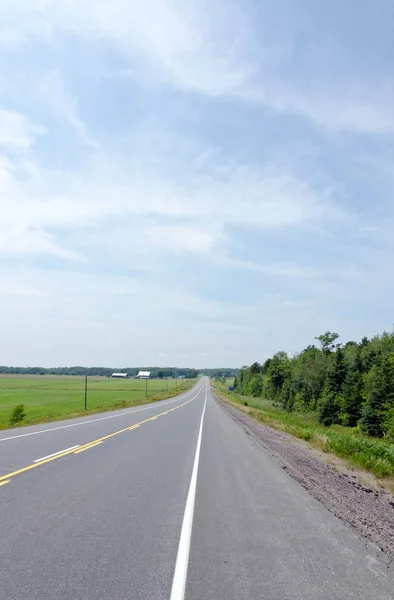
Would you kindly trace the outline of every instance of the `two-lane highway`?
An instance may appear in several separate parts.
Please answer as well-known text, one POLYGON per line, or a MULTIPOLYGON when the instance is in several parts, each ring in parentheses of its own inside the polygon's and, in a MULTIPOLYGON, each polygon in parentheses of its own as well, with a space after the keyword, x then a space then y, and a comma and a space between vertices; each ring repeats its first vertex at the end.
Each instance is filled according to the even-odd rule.
POLYGON ((17 470, 25 468, 32 469, 47 461, 51 462, 67 454, 83 452, 89 445, 101 443, 108 439, 126 431, 131 427, 136 427, 162 416, 169 414, 196 398, 201 388, 201 382, 191 390, 173 399, 141 406, 136 408, 120 410, 98 415, 9 431, 0 433, 0 484, 15 476, 17 470))
POLYGON ((0 439, 0 599, 81 600, 174 600, 237 599, 241 598, 279 600, 394 599, 394 581, 391 570, 383 567, 366 549, 362 541, 286 475, 258 445, 222 411, 212 398, 208 381, 205 377, 189 392, 175 399, 140 408, 73 421, 3 432, 0 439))

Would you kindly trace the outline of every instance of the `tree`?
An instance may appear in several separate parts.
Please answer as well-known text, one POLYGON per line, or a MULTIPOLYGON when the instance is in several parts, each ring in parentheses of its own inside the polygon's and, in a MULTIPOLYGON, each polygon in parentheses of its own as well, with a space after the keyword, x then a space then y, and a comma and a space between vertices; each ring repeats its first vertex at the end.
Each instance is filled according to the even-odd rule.
POLYGON ((261 396, 262 392, 262 384, 261 377, 257 376, 254 376, 249 382, 247 390, 248 390, 248 395, 252 396, 257 397, 261 396))
POLYGON ((366 336, 358 343, 351 341, 341 345, 337 343, 338 333, 328 331, 317 338, 322 347, 309 346, 290 359, 285 352, 279 352, 266 360, 261 367, 257 361, 250 367, 243 367, 236 375, 236 384, 238 393, 246 395, 261 396, 281 403, 282 408, 288 411, 303 411, 318 410, 320 421, 326 425, 337 423, 353 427, 359 423, 362 429, 370 435, 385 436, 394 441, 394 332, 378 335, 369 340, 366 336))
POLYGON ((343 387, 346 377, 346 367, 344 357, 344 352, 339 346, 336 351, 335 356, 334 362, 332 366, 328 373, 328 390, 336 394, 341 394, 343 387))
POLYGON ((288 357, 285 352, 277 352, 273 357, 268 368, 267 372, 267 376, 272 384, 274 397, 280 393, 280 392, 287 376, 288 376, 290 372, 290 368, 288 357))
POLYGON ((26 415, 25 410, 24 404, 20 404, 15 406, 11 415, 10 419, 10 423, 13 427, 17 425, 23 421, 26 415))
POLYGON ((326 426, 330 426, 338 421, 338 411, 339 413, 338 406, 336 400, 335 394, 329 393, 322 405, 321 405, 319 413, 319 422, 326 426))
POLYGON ((329 331, 315 338, 315 339, 319 341, 322 349, 325 354, 329 354, 333 351, 335 346, 334 343, 339 337, 338 333, 331 332, 329 331))
POLYGON ((360 423, 361 427, 370 435, 383 436, 385 432, 386 415, 390 410, 394 408, 394 358, 393 354, 385 354, 380 359, 378 363, 374 365, 368 374, 367 381, 368 398, 363 408, 360 423))
POLYGON ((361 413, 363 401, 363 394, 364 384, 362 370, 362 363, 360 353, 358 350, 355 361, 347 373, 343 388, 342 424, 352 427, 356 426, 361 416, 361 413))

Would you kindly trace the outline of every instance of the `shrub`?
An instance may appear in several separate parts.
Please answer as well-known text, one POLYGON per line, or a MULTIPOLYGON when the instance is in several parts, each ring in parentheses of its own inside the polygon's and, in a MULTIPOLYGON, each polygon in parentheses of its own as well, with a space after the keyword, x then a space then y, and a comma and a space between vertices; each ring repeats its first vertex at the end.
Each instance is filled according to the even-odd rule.
POLYGON ((244 401, 244 406, 248 406, 248 402, 246 401, 244 401))
POLYGON ((10 419, 10 423, 13 427, 21 422, 22 422, 26 415, 25 410, 24 404, 20 404, 15 406, 11 415, 10 419))

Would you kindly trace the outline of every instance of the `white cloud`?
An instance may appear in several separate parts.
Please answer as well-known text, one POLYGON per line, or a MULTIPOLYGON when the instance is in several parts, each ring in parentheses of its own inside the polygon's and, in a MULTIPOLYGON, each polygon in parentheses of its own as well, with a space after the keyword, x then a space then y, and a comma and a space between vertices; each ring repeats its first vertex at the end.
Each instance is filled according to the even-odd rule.
POLYGON ((159 67, 165 77, 180 87, 214 95, 231 94, 242 88, 250 74, 250 67, 246 59, 240 60, 238 48, 248 33, 245 14, 235 2, 219 3, 215 6, 208 2, 183 2, 179 0, 147 0, 143 3, 137 0, 117 0, 109 4, 104 0, 88 0, 82 3, 72 0, 64 0, 50 5, 47 14, 52 22, 61 29, 76 31, 81 35, 93 36, 110 44, 133 60, 138 55, 153 69, 159 67))
MULTIPOLYGON (((140 138, 133 138, 133 152, 125 164, 110 147, 92 155, 80 174, 71 171, 50 169, 33 160, 15 160, 5 156, 0 162, 1 220, 11 232, 17 232, 19 252, 29 253, 29 247, 59 256, 77 258, 72 248, 64 248, 63 235, 69 231, 91 231, 109 238, 110 245, 115 249, 122 241, 126 246, 139 244, 165 247, 169 252, 216 253, 218 249, 224 251, 233 245, 231 230, 244 227, 262 231, 315 225, 328 220, 345 218, 343 211, 332 202, 330 189, 319 193, 310 182, 301 180, 283 165, 241 165, 229 160, 217 147, 213 153, 201 143, 185 142, 183 138, 174 134, 168 137, 160 130, 150 137, 149 131, 143 130, 140 138)), ((28 130, 33 131, 26 118, 18 115, 28 130)))
MULTIPOLYGON (((76 34, 89 43, 105 44, 121 53, 129 63, 131 77, 147 78, 157 84, 168 82, 177 87, 214 97, 226 96, 269 107, 280 112, 289 112, 304 115, 328 128, 366 133, 394 132, 394 91, 384 76, 375 80, 372 89, 368 75, 347 73, 345 77, 336 75, 331 63, 326 61, 325 48, 318 50, 322 55, 321 67, 317 73, 312 69, 308 77, 308 60, 303 73, 302 64, 294 63, 301 33, 314 38, 315 32, 310 26, 308 13, 301 9, 296 14, 289 9, 288 19, 270 0, 261 3, 261 20, 254 24, 252 5, 241 5, 232 0, 213 2, 194 0, 187 2, 180 0, 113 0, 110 4, 105 0, 58 0, 54 1, 20 0, 8 7, 0 6, 0 13, 8 27, 5 40, 30 32, 36 36, 39 23, 48 36, 58 32, 76 34), (23 14, 23 27, 19 24, 23 14)), ((77 115, 75 101, 62 97, 61 103, 77 130, 90 143, 85 127, 77 115)), ((340 61, 340 55, 332 56, 332 61, 340 61)))
MULTIPOLYGON (((63 248, 62 236, 68 231, 99 231, 105 236, 109 234, 112 247, 116 248, 121 242, 127 246, 140 244, 166 248, 174 252, 211 253, 231 246, 231 228, 246 227, 261 231, 308 226, 332 218, 343 218, 343 214, 331 202, 329 193, 317 194, 311 185, 288 175, 283 175, 245 167, 236 169, 224 179, 213 172, 209 177, 197 173, 185 164, 185 182, 180 186, 175 174, 166 177, 155 170, 138 174, 138 163, 133 166, 133 174, 128 176, 118 169, 114 158, 105 157, 108 169, 102 169, 102 158, 96 161, 79 176, 66 172, 51 171, 29 161, 21 165, 6 161, 0 167, 0 180, 2 220, 8 233, 3 243, 3 251, 14 249, 20 253, 52 253, 57 256, 76 258, 75 252, 63 248), (150 221, 164 218, 165 222, 150 221)), ((153 148, 147 148, 147 153, 155 152, 153 148)), ((144 163, 143 155, 139 160, 144 163)))
POLYGON ((28 227, 22 226, 6 224, 0 222, 0 254, 3 258, 7 256, 49 255, 55 256, 62 259, 69 260, 82 260, 82 257, 75 252, 71 250, 63 248, 57 243, 54 237, 45 231, 28 227))
POLYGON ((81 141, 86 145, 98 148, 98 143, 92 139, 88 132, 86 125, 79 116, 77 99, 67 91, 63 78, 59 69, 52 71, 42 78, 37 84, 39 91, 43 98, 44 102, 55 109, 71 126, 75 131, 81 141))
POLYGON ((212 252, 220 246, 226 243, 226 239, 221 226, 216 226, 212 227, 209 223, 203 223, 199 225, 201 226, 180 224, 176 225, 159 225, 147 228, 143 233, 144 240, 151 246, 163 247, 173 252, 184 252, 208 254, 212 252))
POLYGON ((22 150, 28 150, 34 143, 35 137, 40 134, 42 134, 46 131, 44 127, 32 124, 26 117, 18 113, 0 108, 0 148, 14 148, 22 150))

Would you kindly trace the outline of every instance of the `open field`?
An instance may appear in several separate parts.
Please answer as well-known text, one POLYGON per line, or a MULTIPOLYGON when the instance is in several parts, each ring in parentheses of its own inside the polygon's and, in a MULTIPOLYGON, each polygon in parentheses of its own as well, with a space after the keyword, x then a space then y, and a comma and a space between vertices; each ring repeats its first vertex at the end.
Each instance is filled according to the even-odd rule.
POLYGON ((304 440, 316 448, 331 453, 348 460, 351 465, 371 472, 377 477, 394 478, 394 445, 381 439, 371 438, 361 434, 357 430, 337 425, 325 427, 318 422, 317 413, 290 413, 282 409, 271 401, 262 398, 246 397, 230 391, 221 382, 213 382, 213 386, 225 397, 241 406, 248 414, 268 426, 287 433, 304 440))
MULTIPOLYGON (((76 415, 84 412, 84 394, 85 382, 83 377, 29 376, 0 376, 0 430, 10 426, 10 416, 15 406, 22 403, 25 407, 26 417, 22 424, 49 421, 76 415)), ((88 389, 87 404, 88 412, 96 412, 124 406, 130 406, 157 399, 162 399, 174 395, 177 390, 181 391, 186 389, 192 385, 193 380, 148 380, 148 397, 146 401, 146 381, 134 379, 114 379, 103 377, 88 378, 88 389)))

